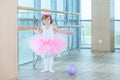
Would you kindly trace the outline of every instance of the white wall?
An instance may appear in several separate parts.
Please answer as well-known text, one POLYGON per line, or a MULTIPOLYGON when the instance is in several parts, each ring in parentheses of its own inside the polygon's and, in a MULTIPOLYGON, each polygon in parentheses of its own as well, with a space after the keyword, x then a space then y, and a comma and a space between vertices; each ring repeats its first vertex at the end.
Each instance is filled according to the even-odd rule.
POLYGON ((18 76, 18 70, 17 66, 18 68, 17 61, 18 60, 17 53, 17 0, 0 0, 0 80, 16 80, 16 79, 18 76))

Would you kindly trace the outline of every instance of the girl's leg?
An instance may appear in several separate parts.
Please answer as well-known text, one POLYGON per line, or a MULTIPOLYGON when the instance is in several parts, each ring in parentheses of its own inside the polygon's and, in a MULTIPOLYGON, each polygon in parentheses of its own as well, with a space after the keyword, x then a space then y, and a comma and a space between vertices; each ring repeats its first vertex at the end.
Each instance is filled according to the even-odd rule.
POLYGON ((43 60, 44 64, 43 62, 44 66, 44 68, 45 69, 41 70, 41 72, 45 72, 48 71, 48 56, 43 56, 43 60))
POLYGON ((51 72, 55 72, 53 69, 53 64, 54 60, 53 59, 54 57, 53 56, 49 56, 48 63, 49 63, 48 67, 49 66, 48 70, 51 72))

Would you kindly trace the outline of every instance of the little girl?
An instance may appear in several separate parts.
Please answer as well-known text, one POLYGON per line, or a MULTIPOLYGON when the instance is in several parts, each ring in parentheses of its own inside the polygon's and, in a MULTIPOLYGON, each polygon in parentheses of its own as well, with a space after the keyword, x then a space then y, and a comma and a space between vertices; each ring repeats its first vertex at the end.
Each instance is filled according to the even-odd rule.
POLYGON ((73 34, 73 32, 68 32, 61 30, 56 26, 52 25, 52 18, 50 14, 48 13, 44 13, 42 17, 42 22, 44 26, 41 28, 40 28, 36 26, 33 27, 38 31, 38 34, 31 37, 30 40, 30 46, 33 51, 37 54, 41 56, 43 56, 44 62, 44 69, 40 71, 42 72, 46 72, 47 71, 52 72, 56 72, 52 69, 53 65, 53 58, 55 54, 59 54, 60 53, 67 47, 67 43, 65 39, 66 38, 64 38, 59 34, 55 34, 55 31, 59 33, 66 34, 73 34))

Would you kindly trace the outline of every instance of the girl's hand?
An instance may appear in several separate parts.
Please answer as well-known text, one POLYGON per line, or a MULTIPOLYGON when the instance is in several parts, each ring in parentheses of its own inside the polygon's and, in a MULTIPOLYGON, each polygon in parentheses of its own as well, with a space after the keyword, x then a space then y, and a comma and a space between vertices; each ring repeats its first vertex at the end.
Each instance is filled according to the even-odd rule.
POLYGON ((34 29, 37 30, 40 28, 37 26, 33 26, 34 29))
POLYGON ((38 31, 39 34, 42 34, 43 30, 37 26, 33 26, 34 29, 38 31))

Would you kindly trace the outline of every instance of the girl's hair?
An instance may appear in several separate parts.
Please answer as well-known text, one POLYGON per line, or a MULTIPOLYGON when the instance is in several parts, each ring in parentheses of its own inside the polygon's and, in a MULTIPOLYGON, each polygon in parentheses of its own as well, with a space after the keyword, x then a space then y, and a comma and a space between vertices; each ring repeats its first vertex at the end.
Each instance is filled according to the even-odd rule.
POLYGON ((49 17, 50 17, 50 24, 52 24, 52 20, 53 22, 51 15, 49 14, 43 14, 42 17, 42 23, 45 25, 43 22, 43 19, 45 19, 49 17))

